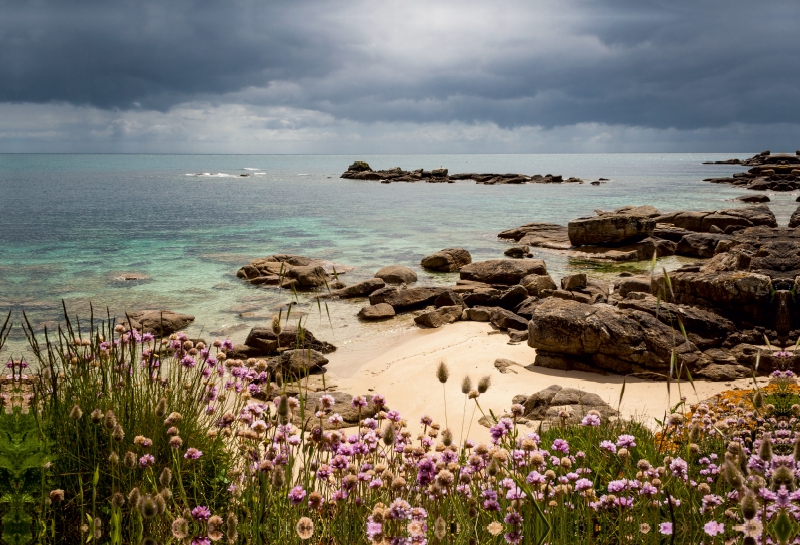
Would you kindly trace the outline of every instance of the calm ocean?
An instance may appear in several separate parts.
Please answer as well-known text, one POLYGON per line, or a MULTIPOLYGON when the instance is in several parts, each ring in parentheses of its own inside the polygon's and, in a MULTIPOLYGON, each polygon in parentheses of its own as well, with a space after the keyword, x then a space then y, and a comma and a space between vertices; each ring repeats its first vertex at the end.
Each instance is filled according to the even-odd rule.
MULTIPOLYGON (((247 311, 267 316, 292 298, 285 292, 246 285, 235 278, 236 269, 254 258, 275 253, 294 253, 333 260, 357 268, 342 278, 346 283, 372 275, 381 265, 402 264, 418 270, 421 283, 455 282, 456 274, 432 274, 419 270, 420 257, 445 247, 464 246, 476 260, 501 257, 506 244, 495 239, 499 231, 534 221, 562 223, 597 209, 610 209, 629 204, 651 204, 663 211, 679 209, 718 209, 740 205, 732 201, 743 190, 701 182, 703 178, 740 172, 744 167, 700 164, 704 161, 753 155, 733 154, 474 155, 362 156, 189 155, 0 155, 0 310, 27 308, 35 325, 58 320, 62 299, 73 314, 86 314, 90 302, 98 309, 168 308, 197 316, 192 332, 243 338, 250 326, 266 322, 266 318, 244 319, 237 315, 247 311), (365 160, 374 168, 449 168, 451 172, 548 173, 612 181, 600 186, 570 184, 558 185, 484 186, 467 181, 450 184, 387 184, 338 178, 355 159, 365 160), (142 273, 151 280, 125 283, 114 279, 122 273, 142 273)), ((354 317, 362 302, 330 303, 331 325, 324 308, 305 306, 309 329, 341 345, 362 336, 407 326, 407 321, 364 327, 354 317)), ((555 279, 571 269, 587 266, 551 252, 540 251, 555 279)), ((795 205, 796 195, 770 195, 778 221, 785 224, 795 205)), ((666 266, 676 266, 679 258, 668 258, 666 266)))

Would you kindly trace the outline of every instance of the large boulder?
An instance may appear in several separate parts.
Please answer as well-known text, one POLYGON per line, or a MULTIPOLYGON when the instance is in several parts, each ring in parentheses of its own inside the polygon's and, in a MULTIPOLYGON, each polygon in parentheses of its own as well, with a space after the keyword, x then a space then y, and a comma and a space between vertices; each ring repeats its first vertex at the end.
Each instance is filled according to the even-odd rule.
POLYGON ((428 287, 421 287, 401 288, 389 286, 372 293, 369 297, 370 303, 373 305, 384 303, 391 305, 396 311, 401 310, 409 310, 417 308, 421 308, 433 303, 440 295, 446 291, 446 288, 428 287))
POLYGON ((651 279, 649 276, 639 275, 640 276, 623 277, 616 280, 614 284, 614 292, 622 297, 626 297, 629 293, 638 292, 651 293, 651 279))
POLYGON ((476 262, 463 267, 460 272, 460 279, 482 282, 490 284, 512 285, 517 284, 525 277, 532 274, 543 275, 547 274, 545 262, 539 259, 525 259, 521 260, 511 259, 501 259, 476 262))
POLYGON ((119 321, 126 329, 130 326, 142 333, 150 333, 160 336, 167 336, 185 327, 196 319, 195 317, 187 314, 183 314, 168 310, 144 310, 138 311, 127 312, 125 318, 119 321))
POLYGON ((465 248, 446 248, 428 256, 421 260, 421 266, 427 269, 444 272, 456 272, 466 265, 470 264, 472 260, 470 253, 465 248))
POLYGON ((414 318, 415 323, 422 326, 432 328, 437 328, 443 325, 454 322, 460 319, 462 314, 462 306, 450 306, 442 307, 422 313, 414 318))
POLYGON ((625 208, 610 212, 598 212, 597 216, 579 218, 568 223, 568 236, 573 246, 594 245, 618 245, 636 242, 651 236, 656 225, 656 221, 652 216, 652 211, 635 208, 625 208))
POLYGON ((285 326, 278 337, 271 328, 263 327, 255 327, 251 329, 245 341, 246 346, 259 352, 251 357, 260 356, 274 355, 284 350, 295 349, 311 349, 326 354, 336 351, 336 347, 324 341, 318 340, 308 329, 299 329, 295 326, 285 326))
POLYGON ((358 313, 358 318, 368 321, 375 321, 388 319, 395 316, 396 312, 391 305, 384 303, 378 303, 380 304, 364 306, 358 313))
POLYGON ((414 271, 407 267, 399 265, 392 265, 383 267, 376 272, 375 277, 381 279, 385 282, 391 284, 409 284, 417 281, 417 275, 414 271))
POLYGON ((368 296, 375 291, 384 287, 385 287, 385 281, 379 278, 371 278, 341 289, 331 291, 327 296, 332 297, 338 297, 343 299, 347 298, 364 297, 368 296))
POLYGON ((332 275, 342 274, 352 269, 328 261, 290 254, 275 254, 270 256, 254 260, 237 271, 237 277, 246 280, 255 285, 278 285, 284 288, 291 288, 305 290, 316 289, 332 282, 332 275))
POLYGON ((284 351, 281 356, 281 366, 283 370, 291 374, 303 376, 313 371, 319 370, 327 364, 329 360, 321 353, 312 349, 296 349, 284 351))
POLYGON ((505 290, 500 290, 492 288, 486 289, 477 289, 463 297, 464 304, 469 307, 479 306, 494 307, 501 307, 509 310, 514 308, 522 301, 528 297, 528 290, 523 286, 519 285, 515 285, 505 290))
POLYGON ((560 420, 560 414, 567 414, 566 421, 572 423, 579 422, 591 410, 597 411, 603 420, 618 414, 612 407, 596 394, 584 392, 573 388, 564 388, 558 385, 554 385, 527 397, 523 403, 524 409, 524 417, 535 420, 560 420))
MULTIPOLYGON (((551 297, 539 304, 529 324, 529 345, 537 350, 536 365, 592 370, 596 369, 621 373, 652 371, 664 372, 668 368, 674 338, 673 329, 648 313, 635 310, 624 311, 606 304, 591 305, 574 301, 551 297)), ((695 346, 683 346, 682 351, 695 351, 695 346)))
POLYGON ((301 418, 301 412, 297 410, 293 412, 293 422, 298 426, 309 430, 317 424, 324 429, 337 429, 357 426, 359 422, 367 418, 374 418, 378 412, 378 408, 373 404, 371 395, 364 396, 367 405, 359 409, 352 405, 353 395, 340 391, 321 391, 307 393, 305 416, 305 422, 301 418), (322 408, 320 399, 326 395, 333 397, 334 403, 325 417, 318 418, 315 413, 322 408), (343 422, 330 424, 328 415, 337 414, 342 417, 343 422))

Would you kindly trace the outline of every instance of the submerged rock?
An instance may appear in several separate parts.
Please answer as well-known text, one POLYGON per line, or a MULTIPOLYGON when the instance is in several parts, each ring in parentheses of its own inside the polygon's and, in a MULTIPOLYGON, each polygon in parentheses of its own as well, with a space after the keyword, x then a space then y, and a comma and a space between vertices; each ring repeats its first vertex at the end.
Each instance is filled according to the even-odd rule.
POLYGON ((470 253, 465 248, 446 248, 423 258, 421 262, 421 266, 427 269, 444 272, 456 272, 466 265, 470 264, 472 260, 470 253))

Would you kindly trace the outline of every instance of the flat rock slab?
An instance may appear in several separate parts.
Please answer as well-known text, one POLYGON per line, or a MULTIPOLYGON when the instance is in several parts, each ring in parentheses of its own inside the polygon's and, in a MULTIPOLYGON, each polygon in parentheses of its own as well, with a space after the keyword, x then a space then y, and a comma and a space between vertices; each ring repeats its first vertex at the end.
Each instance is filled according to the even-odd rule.
POLYGON ((491 284, 513 285, 518 283, 525 277, 531 274, 547 275, 546 263, 540 259, 525 259, 521 260, 511 259, 501 259, 476 262, 462 268, 460 274, 461 280, 469 280, 491 284))
POLYGON ((390 304, 396 311, 401 310, 411 310, 417 308, 422 308, 434 302, 436 298, 446 291, 446 288, 424 287, 401 288, 390 286, 373 292, 369 297, 370 302, 373 306, 382 303, 390 304))

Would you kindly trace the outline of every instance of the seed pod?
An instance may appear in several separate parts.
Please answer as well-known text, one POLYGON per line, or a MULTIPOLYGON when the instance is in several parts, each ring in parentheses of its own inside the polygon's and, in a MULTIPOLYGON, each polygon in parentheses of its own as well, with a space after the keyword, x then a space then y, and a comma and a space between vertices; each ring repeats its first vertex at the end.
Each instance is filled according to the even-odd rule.
POLYGON ((444 361, 441 361, 437 367, 436 376, 440 383, 444 384, 448 381, 449 377, 449 370, 447 366, 444 361))
POLYGON ((744 479, 741 473, 736 465, 733 462, 729 461, 724 464, 724 477, 729 486, 735 490, 739 490, 744 484, 744 479))
POLYGON ((168 467, 164 467, 160 474, 159 479, 160 484, 164 487, 168 487, 171 481, 172 475, 171 471, 168 467))
POLYGON ((129 505, 133 508, 137 507, 141 498, 141 494, 138 488, 133 488, 129 493, 128 497, 128 501, 129 505))
POLYGON ((111 503, 115 508, 119 508, 123 507, 125 503, 125 499, 123 495, 119 492, 116 492, 112 497, 111 503))
POLYGON ((166 502, 164 498, 161 494, 157 494, 154 496, 154 500, 157 507, 158 514, 160 515, 164 513, 166 509, 166 502))
POLYGON ((445 429, 442 433, 442 442, 445 447, 447 447, 451 445, 453 441, 452 431, 448 428, 449 429, 445 429))
POLYGON ((166 415, 167 411, 167 401, 165 397, 162 397, 157 404, 155 410, 155 414, 158 418, 162 418, 166 415))
POLYGON ((116 424, 111 434, 113 439, 117 442, 121 442, 124 438, 125 434, 123 429, 120 424, 116 424))
POLYGON ((133 470, 137 465, 137 461, 135 453, 128 451, 125 455, 123 461, 124 465, 128 468, 133 470))
POLYGON ((741 504, 741 510, 743 517, 747 520, 752 520, 756 515, 758 511, 758 505, 756 497, 751 491, 747 491, 742 499, 741 504))
POLYGON ((78 405, 77 404, 73 406, 73 407, 69 414, 69 418, 75 421, 79 420, 82 416, 82 411, 78 405))
POLYGON ((109 409, 106 413, 104 417, 103 424, 104 428, 109 431, 113 430, 117 423, 116 417, 113 411, 109 409))
POLYGON ((794 491, 794 472, 787 466, 782 465, 775 468, 772 475, 772 490, 777 491, 781 486, 785 486, 790 492, 794 491))
POLYGON ((395 430, 393 425, 389 424, 384 430, 382 439, 385 445, 390 446, 395 443, 395 430))
POLYGON ((274 315, 272 320, 271 327, 272 331, 276 336, 280 335, 282 331, 282 327, 280 322, 280 318, 278 315, 274 315))
POLYGON ((763 438, 759 447, 758 453, 758 457, 764 462, 768 462, 772 460, 773 456, 772 442, 770 436, 765 434, 763 438))
POLYGON ((285 424, 288 420, 288 415, 289 409, 288 402, 288 398, 285 394, 280 396, 277 412, 281 419, 281 422, 285 424))
POLYGON ((153 496, 147 494, 142 496, 138 503, 139 510, 142 515, 145 519, 150 519, 158 514, 158 506, 153 496))

